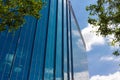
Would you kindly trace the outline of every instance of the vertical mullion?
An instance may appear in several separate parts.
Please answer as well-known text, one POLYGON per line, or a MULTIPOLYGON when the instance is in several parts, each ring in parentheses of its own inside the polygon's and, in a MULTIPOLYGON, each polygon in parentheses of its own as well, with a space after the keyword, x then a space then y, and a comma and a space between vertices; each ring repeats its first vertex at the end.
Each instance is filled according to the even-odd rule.
POLYGON ((49 22, 50 14, 50 10, 51 0, 48 0, 48 4, 49 2, 48 6, 49 10, 48 8, 48 16, 47 20, 47 24, 46 28, 47 26, 46 30, 46 34, 45 37, 46 35, 45 42, 44 55, 43 66, 42 76, 42 80, 44 80, 45 68, 46 57, 46 53, 47 43, 48 31, 49 22))
POLYGON ((66 30, 67 34, 67 74, 68 80, 70 80, 70 76, 69 71, 70 73, 69 66, 69 36, 68 23, 68 0, 66 0, 66 24, 67 32, 66 30))
POLYGON ((62 49, 62 68, 61 66, 62 70, 61 68, 62 72, 62 80, 64 80, 64 0, 62 0, 62 47, 61 45, 62 49))
POLYGON ((56 45, 57 41, 57 32, 58 20, 58 0, 56 2, 56 19, 55 32, 55 36, 54 40, 55 38, 54 47, 54 67, 53 76, 53 80, 56 80, 56 59, 57 47, 57 43, 56 45))
POLYGON ((74 80, 74 76, 73 65, 73 53, 72 40, 72 35, 71 22, 71 13, 70 9, 71 11, 70 4, 70 0, 69 3, 69 14, 70 26, 69 25, 70 29, 70 46, 71 58, 71 76, 72 80, 74 80))

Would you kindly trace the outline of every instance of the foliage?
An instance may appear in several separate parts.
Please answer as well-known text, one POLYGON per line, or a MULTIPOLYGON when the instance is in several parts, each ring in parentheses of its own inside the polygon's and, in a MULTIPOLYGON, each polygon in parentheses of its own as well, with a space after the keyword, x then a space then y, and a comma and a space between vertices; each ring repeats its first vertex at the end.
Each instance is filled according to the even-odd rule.
POLYGON ((117 50, 114 52, 112 53, 116 56, 119 56, 120 54, 118 50, 117 50))
MULTIPOLYGON (((88 22, 93 25, 99 28, 98 29, 96 32, 101 35, 105 37, 112 36, 112 38, 111 45, 114 46, 118 45, 120 48, 120 0, 97 0, 97 3, 95 4, 90 4, 90 6, 88 6, 87 5, 86 10, 89 11, 89 15, 90 15, 88 19, 88 22)), ((119 52, 118 50, 113 53, 114 54, 118 56, 119 52)))
POLYGON ((0 31, 6 30, 6 29, 10 31, 16 30, 17 29, 22 25, 26 22, 25 21, 24 17, 28 15, 33 16, 36 18, 40 18, 40 16, 39 12, 42 8, 43 4, 42 0, 37 1, 33 0, 0 0, 0 31))

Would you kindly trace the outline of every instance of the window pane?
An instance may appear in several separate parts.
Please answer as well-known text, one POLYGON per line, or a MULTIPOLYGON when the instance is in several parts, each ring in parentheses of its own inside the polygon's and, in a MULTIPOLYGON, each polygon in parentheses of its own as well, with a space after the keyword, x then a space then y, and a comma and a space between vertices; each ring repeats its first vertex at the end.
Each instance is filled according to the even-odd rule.
POLYGON ((74 19, 76 19, 73 12, 71 12, 71 19, 72 33, 72 39, 73 43, 72 41, 73 45, 72 43, 73 47, 72 45, 73 49, 73 64, 74 76, 75 80, 79 79, 78 78, 82 80, 88 80, 88 69, 87 54, 85 52, 85 46, 84 41, 81 34, 79 27, 79 25, 78 25, 76 20, 74 19))
POLYGON ((49 20, 48 33, 47 42, 46 55, 45 70, 45 74, 44 79, 47 80, 52 80, 53 78, 54 63, 54 56, 55 42, 56 44, 55 40, 55 36, 56 32, 55 34, 56 26, 56 5, 57 7, 56 3, 57 5, 57 0, 51 0, 52 2, 51 1, 50 12, 49 20))
POLYGON ((58 0, 58 11, 57 18, 58 16, 57 29, 57 43, 56 50, 57 48, 56 55, 56 64, 55 62, 56 66, 56 73, 55 71, 56 75, 56 80, 62 80, 62 0, 58 0))

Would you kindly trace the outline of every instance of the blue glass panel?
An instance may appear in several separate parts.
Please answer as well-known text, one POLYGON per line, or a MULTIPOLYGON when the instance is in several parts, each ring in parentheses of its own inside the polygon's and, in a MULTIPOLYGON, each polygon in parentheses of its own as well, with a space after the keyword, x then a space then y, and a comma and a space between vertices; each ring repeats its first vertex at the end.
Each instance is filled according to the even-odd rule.
POLYGON ((31 64, 32 62, 31 66, 30 71, 31 69, 30 74, 30 78, 28 79, 32 80, 36 80, 37 79, 42 80, 43 75, 43 71, 44 67, 43 69, 44 63, 44 57, 45 53, 44 55, 45 46, 46 42, 45 42, 47 30, 48 19, 49 13, 48 15, 49 7, 49 0, 45 0, 47 1, 43 0, 46 2, 48 3, 43 8, 41 12, 42 15, 39 21, 38 21, 36 34, 35 39, 34 48, 32 57, 32 61, 31 64))
POLYGON ((18 43, 16 51, 14 54, 14 59, 10 74, 10 79, 13 80, 13 79, 16 80, 23 80, 21 79, 25 80, 27 79, 27 75, 29 66, 28 66, 29 64, 31 51, 33 39, 34 39, 33 37, 35 29, 36 25, 35 27, 36 23, 36 19, 35 19, 31 17, 26 17, 26 21, 27 23, 22 27, 18 43))
MULTIPOLYGON (((0 43, 1 45, 2 44, 1 46, 0 44, 0 51, 1 51, 2 51, 4 45, 5 46, 4 44, 3 46, 4 43, 5 44, 8 36, 7 37, 8 33, 7 31, 2 31, 4 32, 0 32, 0 43)), ((0 52, 0 56, 3 54, 0 52)))
POLYGON ((56 50, 57 48, 56 55, 56 64, 55 62, 56 66, 56 73, 55 71, 56 75, 56 80, 62 80, 62 0, 58 0, 58 14, 57 15, 58 19, 57 22, 58 20, 57 24, 58 22, 57 27, 57 43, 56 50))
POLYGON ((0 52, 1 53, 0 56, 0 75, 1 79, 8 78, 9 73, 13 59, 13 56, 15 49, 17 41, 16 41, 18 37, 18 34, 19 30, 14 33, 10 33, 6 31, 5 31, 1 33, 1 37, 0 41, 2 44, 0 46, 2 46, 2 48, 0 52))
POLYGON ((64 80, 67 80, 68 79, 67 74, 67 70, 68 72, 67 67, 67 61, 68 63, 67 56, 67 23, 66 10, 66 0, 64 0, 64 80))
POLYGON ((51 1, 50 12, 49 23, 48 30, 47 45, 46 51, 46 55, 45 70, 45 74, 44 79, 47 80, 53 80, 53 76, 54 66, 54 51, 55 45, 54 47, 55 43, 55 35, 56 33, 55 32, 56 28, 55 30, 56 26, 56 5, 57 7, 56 3, 57 5, 57 0, 51 0, 52 2, 51 1))

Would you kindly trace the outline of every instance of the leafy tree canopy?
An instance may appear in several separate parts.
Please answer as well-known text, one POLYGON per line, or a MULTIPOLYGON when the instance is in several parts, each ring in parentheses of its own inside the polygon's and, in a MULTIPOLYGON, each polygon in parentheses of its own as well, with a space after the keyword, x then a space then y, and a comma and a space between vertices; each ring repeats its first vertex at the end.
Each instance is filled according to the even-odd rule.
MULTIPOLYGON (((97 3, 95 4, 91 4, 91 5, 86 7, 86 10, 89 11, 89 16, 90 14, 88 21, 89 23, 96 27, 98 27, 98 30, 96 32, 101 35, 105 37, 112 36, 112 38, 111 45, 114 46, 118 45, 120 48, 120 0, 97 0, 97 3)), ((119 50, 118 50, 113 53, 113 54, 117 56, 120 55, 119 50)))
POLYGON ((6 30, 6 29, 10 31, 16 30, 17 29, 22 25, 26 22, 25 21, 24 16, 31 15, 29 16, 34 16, 36 18, 40 18, 40 16, 39 12, 42 8, 43 4, 42 0, 0 0, 0 31, 6 30))

